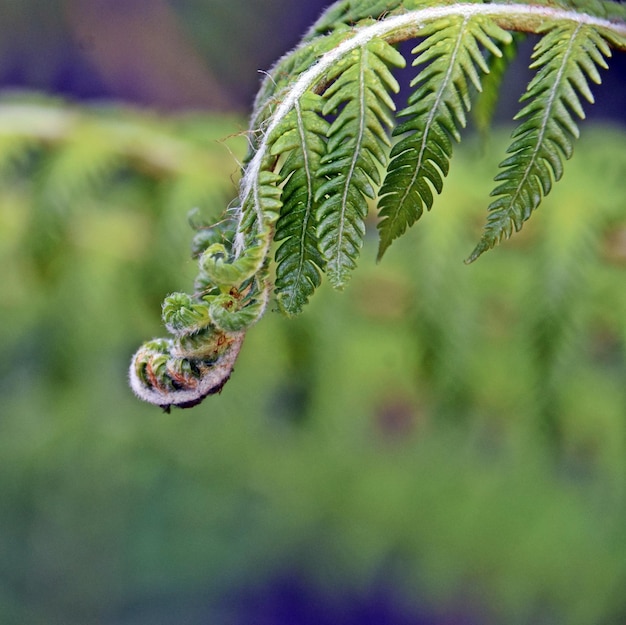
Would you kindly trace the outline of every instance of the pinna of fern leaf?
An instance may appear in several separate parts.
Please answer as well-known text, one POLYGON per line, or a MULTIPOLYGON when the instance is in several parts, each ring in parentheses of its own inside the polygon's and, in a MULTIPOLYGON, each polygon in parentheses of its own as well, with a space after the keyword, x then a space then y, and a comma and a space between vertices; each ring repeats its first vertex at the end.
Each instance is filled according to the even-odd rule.
POLYGON ((488 73, 489 69, 482 50, 499 57, 502 53, 498 44, 509 44, 512 39, 511 34, 483 16, 454 16, 435 21, 423 30, 424 39, 412 52, 417 55, 412 64, 424 66, 410 85, 415 88, 409 97, 408 106, 398 115, 409 118, 395 128, 394 135, 403 135, 391 152, 391 162, 380 192, 379 207, 380 221, 378 226, 380 237, 378 257, 379 261, 391 243, 419 219, 425 208, 429 211, 433 203, 433 190, 439 193, 443 185, 443 178, 447 175, 452 151, 452 139, 460 141, 460 131, 466 124, 466 112, 471 109, 470 85, 477 91, 481 90, 481 74, 488 73))
POLYGON ((326 261, 326 272, 334 288, 343 288, 356 264, 365 232, 365 218, 368 211, 368 199, 374 198, 376 193, 374 186, 380 183, 379 170, 386 167, 389 148, 388 128, 394 123, 391 114, 395 103, 389 94, 400 89, 389 68, 405 66, 404 57, 383 39, 374 38, 346 55, 335 64, 327 77, 331 83, 323 95, 325 101, 323 115, 337 114, 329 129, 327 151, 317 175, 324 181, 317 191, 316 200, 320 203, 317 214, 320 249, 326 261))
POLYGON ((273 156, 281 155, 284 159, 280 172, 282 191, 282 205, 274 239, 282 242, 276 252, 276 278, 274 290, 280 309, 287 314, 298 314, 321 281, 320 271, 324 266, 324 260, 318 248, 315 194, 322 181, 317 174, 321 159, 326 150, 326 138, 330 124, 320 115, 323 103, 321 96, 307 91, 295 104, 293 109, 276 130, 277 139, 272 144, 271 152, 273 156))
POLYGON ((523 120, 512 133, 512 141, 507 150, 508 156, 500 165, 501 170, 494 179, 500 183, 491 194, 496 198, 489 206, 489 216, 481 239, 466 262, 472 262, 503 239, 510 237, 513 231, 518 231, 563 174, 563 160, 571 158, 574 142, 580 134, 575 116, 584 120, 585 114, 579 95, 590 103, 595 102, 589 86, 589 80, 597 84, 602 81, 597 68, 608 68, 605 58, 611 56, 609 45, 595 28, 583 24, 563 23, 548 29, 535 47, 530 68, 538 70, 520 101, 528 102, 514 118, 523 120))

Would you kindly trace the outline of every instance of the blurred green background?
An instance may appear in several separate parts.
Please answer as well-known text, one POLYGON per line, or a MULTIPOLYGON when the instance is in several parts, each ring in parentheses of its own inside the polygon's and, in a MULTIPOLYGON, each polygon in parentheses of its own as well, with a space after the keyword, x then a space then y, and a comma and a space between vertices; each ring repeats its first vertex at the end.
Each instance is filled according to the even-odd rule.
MULTIPOLYGON (((376 265, 373 215, 361 263, 344 294, 323 286, 303 315, 290 321, 271 311, 248 334, 234 374, 222 393, 196 408, 167 415, 134 399, 125 379, 130 356, 144 339, 163 334, 159 307, 167 292, 190 289, 197 268, 189 255, 188 209, 198 207, 191 221, 219 217, 236 190, 238 163, 246 149, 245 121, 230 89, 221 104, 155 102, 152 110, 108 104, 95 107, 42 96, 5 95, 0 100, 0 262, 4 268, 0 308, 0 624, 197 625, 344 625, 376 623, 392 625, 622 625, 626 618, 626 131, 619 125, 587 125, 563 179, 520 234, 469 267, 462 263, 480 234, 492 178, 506 146, 508 130, 497 130, 487 143, 469 135, 456 151, 447 185, 433 210, 376 265)), ((232 3, 253 20, 263 13, 260 4, 232 3)), ((203 50, 190 33, 186 42, 203 50)))

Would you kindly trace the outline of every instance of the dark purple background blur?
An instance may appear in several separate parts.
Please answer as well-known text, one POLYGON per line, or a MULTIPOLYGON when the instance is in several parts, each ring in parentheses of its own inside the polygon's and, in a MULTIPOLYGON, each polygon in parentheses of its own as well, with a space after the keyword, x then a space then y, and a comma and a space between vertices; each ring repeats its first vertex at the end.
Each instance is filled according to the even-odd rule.
MULTIPOLYGON (((323 0, 92 0, 2 0, 0 8, 0 87, 31 89, 82 100, 112 99, 169 111, 187 109, 248 111, 261 78, 260 71, 268 69, 274 61, 296 44, 304 31, 330 3, 323 0)), ((587 107, 589 117, 626 121, 626 55, 618 54, 613 58, 611 70, 603 74, 604 83, 594 89, 598 104, 587 107)), ((510 75, 503 94, 498 119, 507 121, 518 108, 517 100, 529 77, 526 67, 529 42, 510 75)), ((401 81, 409 82, 410 74, 401 81)))
POLYGON ((291 0, 48 0, 3 0, 0 4, 0 87, 33 89, 80 99, 113 99, 164 109, 247 109, 260 81, 259 70, 268 69, 275 60, 296 44, 302 33, 321 12, 327 3, 322 0, 295 1, 291 0))

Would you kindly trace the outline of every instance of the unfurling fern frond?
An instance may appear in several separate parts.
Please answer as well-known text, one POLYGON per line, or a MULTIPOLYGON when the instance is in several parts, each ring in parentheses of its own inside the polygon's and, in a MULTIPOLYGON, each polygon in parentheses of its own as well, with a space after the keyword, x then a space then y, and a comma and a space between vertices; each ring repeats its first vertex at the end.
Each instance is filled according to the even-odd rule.
POLYGON ((472 259, 521 226, 562 173, 562 161, 570 156, 578 129, 573 116, 583 117, 580 96, 592 101, 587 81, 600 82, 596 67, 604 67, 610 47, 626 51, 626 7, 610 0, 526 0, 517 3, 476 1, 455 3, 444 0, 340 0, 332 5, 305 35, 301 44, 268 71, 256 98, 238 197, 230 211, 234 233, 222 239, 210 230, 199 231, 193 248, 201 266, 193 297, 174 296, 163 310, 174 339, 149 343, 138 352, 131 368, 131 380, 137 395, 162 406, 188 406, 220 388, 227 379, 247 328, 263 314, 270 289, 270 253, 273 241, 279 242, 276 252, 275 292, 280 310, 290 315, 300 312, 326 273, 333 287, 343 288, 356 264, 364 238, 369 205, 379 196, 379 259, 393 241, 433 205, 435 191, 440 192, 449 169, 453 143, 459 140, 474 99, 479 96, 478 127, 484 131, 489 124, 504 72, 516 49, 510 43, 524 32, 541 35, 532 65, 540 71, 529 87, 509 156, 502 164, 486 231, 472 259), (393 72, 407 63, 395 44, 418 38, 413 64, 420 67, 396 128, 394 97, 399 88, 393 72))
POLYGON ((561 178, 563 171, 563 160, 570 158, 573 152, 573 142, 580 135, 575 116, 583 120, 585 116, 579 95, 592 104, 594 100, 588 82, 601 83, 598 67, 607 68, 605 57, 612 55, 609 45, 593 27, 579 24, 560 24, 548 30, 535 48, 531 68, 538 70, 520 101, 528 103, 514 118, 524 120, 513 132, 513 142, 506 151, 511 155, 499 165, 503 169, 494 179, 501 182, 491 194, 497 197, 489 207, 490 215, 481 240, 469 258, 470 262, 501 240, 510 236, 513 230, 519 231, 543 197, 549 193, 553 183, 561 178))
POLYGON ((412 51, 418 54, 412 65, 426 65, 411 84, 416 88, 409 98, 409 106, 399 114, 409 119, 394 129, 394 135, 405 135, 393 148, 390 166, 380 192, 380 243, 378 256, 379 260, 393 240, 399 236, 421 216, 424 207, 429 210, 433 203, 433 190, 441 193, 443 178, 447 175, 452 151, 452 139, 460 140, 459 130, 466 125, 466 112, 471 108, 470 83, 476 90, 481 91, 479 71, 488 72, 488 66, 480 50, 481 46, 497 57, 502 55, 496 41, 506 44, 511 41, 511 35, 483 16, 453 16, 427 26, 423 33, 427 37, 412 51))

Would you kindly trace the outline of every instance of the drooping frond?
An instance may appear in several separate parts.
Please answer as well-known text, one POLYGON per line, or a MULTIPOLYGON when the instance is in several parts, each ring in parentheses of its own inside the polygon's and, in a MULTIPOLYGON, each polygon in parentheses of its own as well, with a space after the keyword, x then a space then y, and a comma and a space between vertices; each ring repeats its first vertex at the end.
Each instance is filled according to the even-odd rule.
POLYGON ((408 119, 394 129, 394 135, 404 135, 391 152, 392 159, 380 193, 379 207, 381 219, 379 223, 380 239, 378 258, 380 259, 389 245, 422 215, 424 208, 430 210, 433 203, 433 191, 440 192, 449 169, 449 163, 452 153, 452 139, 460 141, 460 129, 466 125, 466 112, 471 109, 470 86, 481 91, 480 71, 487 73, 488 69, 481 47, 498 58, 502 53, 496 42, 509 43, 512 35, 484 17, 454 16, 433 23, 424 30, 426 37, 412 52, 418 54, 412 65, 425 65, 411 84, 415 89, 409 99, 409 106, 399 114, 408 119))
POLYGON ((397 92, 400 87, 388 68, 392 66, 401 67, 405 62, 403 57, 385 41, 376 38, 351 52, 336 63, 327 76, 328 81, 334 81, 324 94, 323 115, 337 114, 328 132, 328 150, 317 175, 326 179, 316 193, 321 204, 318 210, 320 249, 326 261, 326 271, 334 287, 342 287, 347 281, 351 270, 355 267, 365 231, 364 221, 368 211, 368 200, 376 196, 374 185, 380 184, 380 169, 384 169, 387 163, 389 142, 387 131, 394 124, 390 114, 395 107, 389 91, 397 92))
POLYGON ((511 155, 500 164, 502 170, 494 180, 501 182, 491 194, 497 197, 489 207, 490 214, 481 240, 469 258, 469 263, 504 238, 508 238, 514 230, 518 232, 544 196, 549 193, 554 182, 561 178, 563 171, 563 160, 571 158, 574 140, 580 136, 576 118, 585 118, 580 96, 592 104, 594 100, 588 81, 600 83, 601 79, 597 67, 607 68, 605 57, 612 55, 609 46, 595 28, 579 24, 566 23, 550 28, 535 46, 531 68, 538 70, 521 99, 522 102, 528 102, 515 117, 524 121, 513 131, 513 142, 506 151, 511 155))
POLYGON ((276 226, 275 241, 283 241, 276 253, 276 270, 275 293, 281 310, 289 314, 298 313, 307 302, 310 296, 321 281, 320 269, 324 267, 324 260, 318 248, 316 204, 315 197, 322 181, 317 174, 323 156, 326 150, 326 139, 330 124, 320 115, 324 100, 318 95, 309 92, 294 104, 292 111, 276 130, 277 140, 272 144, 271 154, 283 154, 284 160, 279 174, 284 182, 281 213, 276 226))
POLYGON ((130 371, 136 394, 162 406, 189 405, 220 388, 230 373, 246 329, 263 314, 270 289, 270 256, 273 241, 280 243, 276 251, 275 292, 280 310, 290 315, 300 312, 326 273, 333 287, 343 288, 356 264, 365 235, 366 218, 371 201, 379 197, 379 256, 432 205, 435 192, 440 192, 449 169, 453 143, 459 140, 474 98, 478 95, 477 127, 488 127, 507 64, 515 53, 512 33, 533 33, 541 35, 534 62, 540 73, 530 85, 520 127, 501 172, 487 231, 473 258, 496 242, 525 220, 561 173, 562 158, 569 156, 577 128, 572 116, 582 116, 580 96, 591 99, 587 80, 598 81, 596 66, 603 66, 610 46, 626 50, 626 9, 610 0, 526 0, 503 3, 480 1, 455 3, 444 0, 340 0, 328 8, 295 49, 281 58, 266 74, 254 104, 238 197, 231 203, 223 229, 200 228, 193 245, 200 267, 193 296, 169 299, 163 318, 175 338, 148 344, 138 352, 130 371), (418 38, 414 64, 420 68, 396 129, 394 94, 399 88, 393 71, 406 63, 395 44, 418 38), (390 133, 398 139, 391 147, 390 133))

